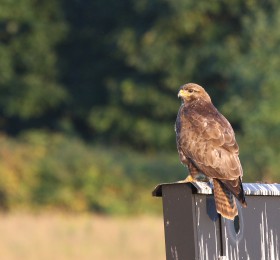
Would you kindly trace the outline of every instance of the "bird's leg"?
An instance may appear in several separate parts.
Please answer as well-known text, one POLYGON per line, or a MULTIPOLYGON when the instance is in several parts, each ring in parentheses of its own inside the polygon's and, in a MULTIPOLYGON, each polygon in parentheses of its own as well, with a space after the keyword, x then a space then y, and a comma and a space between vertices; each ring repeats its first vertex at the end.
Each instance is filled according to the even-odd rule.
MULTIPOLYGON (((185 163, 186 163, 188 167, 189 173, 189 175, 183 180, 178 182, 181 183, 194 182, 202 180, 201 179, 201 175, 199 169, 193 164, 191 160, 185 160, 184 164, 185 163)), ((208 182, 208 178, 204 175, 207 179, 208 182)))

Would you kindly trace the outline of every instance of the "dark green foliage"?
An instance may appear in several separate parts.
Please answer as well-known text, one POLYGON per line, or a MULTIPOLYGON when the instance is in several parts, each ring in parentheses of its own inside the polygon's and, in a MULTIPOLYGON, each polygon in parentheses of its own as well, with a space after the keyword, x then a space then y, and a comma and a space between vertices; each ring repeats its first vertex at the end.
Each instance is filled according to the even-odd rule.
POLYGON ((214 104, 222 111, 232 124, 237 134, 245 181, 269 180, 280 181, 278 170, 280 153, 278 137, 280 130, 280 58, 280 4, 276 1, 241 1, 237 0, 221 1, 169 0, 131 1, 74 1, 0 0, 0 126, 3 132, 17 139, 23 132, 35 129, 28 142, 17 146, 16 142, 9 140, 9 144, 20 150, 47 149, 46 157, 40 159, 34 155, 38 171, 28 171, 33 164, 31 158, 26 165, 20 155, 17 160, 27 169, 15 179, 25 187, 18 190, 23 193, 13 196, 15 182, 3 173, 0 178, 7 178, 7 185, 0 184, 0 201, 3 208, 23 201, 51 206, 58 205, 67 209, 90 209, 102 212, 133 211, 145 203, 138 195, 147 192, 146 188, 149 183, 163 182, 168 171, 174 176, 176 164, 183 172, 183 167, 178 164, 175 144, 174 123, 180 103, 176 96, 179 86, 187 82, 195 82, 204 86, 211 96, 214 104), (53 132, 70 137, 69 142, 63 137, 54 137, 53 132), (48 134, 35 136, 44 128, 50 135, 50 145, 48 134), (115 204, 116 194, 122 194, 120 204, 115 204), (29 172, 37 172, 33 177, 27 178, 29 172), (160 159, 156 159, 160 151, 168 155, 159 155, 160 159), (91 142, 93 148, 82 143, 91 142), (30 145, 35 139, 36 146, 30 145), (127 152, 137 149, 137 153, 127 152), (43 139, 41 145, 36 142, 43 139))
POLYGON ((22 1, 1 1, 0 22, 0 102, 1 116, 7 119, 6 124, 9 125, 9 119, 15 117, 23 119, 31 119, 43 116, 59 105, 64 100, 66 93, 57 80, 57 72, 55 66, 57 59, 54 48, 58 41, 62 39, 65 26, 61 17, 59 5, 54 1, 41 2, 39 1, 26 0, 22 1))

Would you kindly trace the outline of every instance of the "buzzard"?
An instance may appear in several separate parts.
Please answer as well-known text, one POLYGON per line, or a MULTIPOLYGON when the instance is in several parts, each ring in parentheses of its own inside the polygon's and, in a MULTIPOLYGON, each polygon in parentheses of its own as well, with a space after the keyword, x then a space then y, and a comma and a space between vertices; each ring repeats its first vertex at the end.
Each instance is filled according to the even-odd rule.
POLYGON ((239 158, 239 148, 235 138, 234 132, 230 124, 227 120, 213 105, 209 96, 203 87, 193 83, 189 83, 182 86, 179 91, 178 95, 182 100, 182 104, 178 112, 175 126, 177 146, 178 151, 181 162, 188 167, 190 175, 182 182, 192 182, 198 180, 202 173, 207 180, 213 180, 214 196, 217 212, 221 214, 225 218, 233 220, 238 213, 237 207, 234 197, 246 208, 246 203, 241 180, 243 173, 239 158))

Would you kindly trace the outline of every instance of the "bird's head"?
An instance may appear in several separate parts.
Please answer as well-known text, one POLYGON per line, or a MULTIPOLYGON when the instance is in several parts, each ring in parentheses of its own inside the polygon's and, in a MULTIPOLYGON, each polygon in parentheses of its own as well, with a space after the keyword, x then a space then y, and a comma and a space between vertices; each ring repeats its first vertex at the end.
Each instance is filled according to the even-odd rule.
POLYGON ((197 84, 193 83, 189 83, 180 87, 180 89, 178 95, 183 101, 185 103, 197 100, 202 99, 206 101, 211 102, 211 99, 207 92, 205 91, 203 87, 202 87, 197 84))

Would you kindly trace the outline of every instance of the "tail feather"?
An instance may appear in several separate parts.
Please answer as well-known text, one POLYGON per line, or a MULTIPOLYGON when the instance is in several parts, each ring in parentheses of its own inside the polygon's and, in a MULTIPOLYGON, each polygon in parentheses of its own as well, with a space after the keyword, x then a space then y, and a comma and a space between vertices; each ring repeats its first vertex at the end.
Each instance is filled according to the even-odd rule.
POLYGON ((228 190, 232 192, 235 197, 239 200, 243 207, 246 207, 247 205, 245 198, 244 192, 242 184, 240 177, 234 180, 221 180, 221 182, 225 185, 228 190))
POLYGON ((214 189, 214 196, 216 205, 216 209, 218 213, 219 213, 224 217, 233 220, 236 215, 238 215, 238 212, 235 200, 233 195, 231 191, 229 191, 225 185, 220 181, 216 179, 213 179, 214 189))

